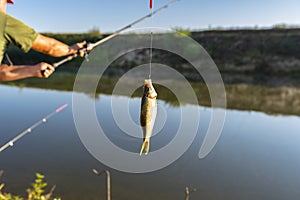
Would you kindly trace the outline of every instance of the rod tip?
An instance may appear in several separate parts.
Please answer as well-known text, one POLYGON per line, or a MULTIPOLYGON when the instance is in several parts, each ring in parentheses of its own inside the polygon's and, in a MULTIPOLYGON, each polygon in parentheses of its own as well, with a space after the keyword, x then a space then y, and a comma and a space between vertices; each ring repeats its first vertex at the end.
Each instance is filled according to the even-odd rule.
POLYGON ((56 112, 59 112, 66 108, 68 105, 69 104, 65 104, 60 107, 56 109, 56 112))

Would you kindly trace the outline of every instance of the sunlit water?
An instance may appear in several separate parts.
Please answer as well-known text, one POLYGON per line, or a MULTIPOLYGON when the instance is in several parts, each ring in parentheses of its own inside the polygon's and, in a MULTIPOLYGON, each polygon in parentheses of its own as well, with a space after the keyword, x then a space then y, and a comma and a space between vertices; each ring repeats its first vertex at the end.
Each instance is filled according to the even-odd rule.
MULTIPOLYGON (((201 116, 197 136, 191 147, 185 152, 181 158, 166 168, 155 172, 143 174, 129 174, 110 169, 112 179, 112 199, 185 199, 185 186, 195 189, 191 194, 190 199, 261 200, 299 199, 300 195, 300 156, 300 118, 296 116, 269 115, 261 112, 228 110, 226 120, 222 134, 217 144, 211 153, 205 159, 199 160, 198 153, 208 126, 211 112, 210 108, 192 105, 185 105, 181 108, 172 106, 162 100, 157 102, 164 110, 161 114, 167 116, 164 126, 160 132, 152 138, 153 150, 159 149, 173 137, 180 119, 180 109, 186 109, 190 106, 200 110, 201 116)), ((92 169, 109 169, 94 158, 85 148, 81 142, 75 128, 72 112, 72 93, 50 90, 23 88, 7 86, 0 86, 0 95, 1 99, 0 110, 0 139, 1 145, 61 105, 67 103, 71 106, 45 123, 24 137, 13 146, 0 153, 0 169, 4 170, 4 174, 0 180, 6 184, 4 191, 25 194, 25 190, 33 180, 36 172, 44 173, 49 186, 56 185, 55 195, 60 196, 64 199, 81 200, 105 199, 105 177, 93 175, 92 169)), ((101 94, 95 103, 99 120, 110 139, 124 149, 139 153, 141 143, 139 139, 132 140, 118 128, 111 113, 110 102, 111 96, 101 94)), ((130 113, 134 121, 138 124, 140 100, 134 97, 130 102, 130 113)))

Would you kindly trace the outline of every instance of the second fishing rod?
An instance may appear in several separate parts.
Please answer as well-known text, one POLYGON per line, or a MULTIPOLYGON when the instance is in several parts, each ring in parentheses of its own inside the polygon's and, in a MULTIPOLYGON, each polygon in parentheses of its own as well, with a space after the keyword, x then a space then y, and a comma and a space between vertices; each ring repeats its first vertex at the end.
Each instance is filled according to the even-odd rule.
MULTIPOLYGON (((156 14, 164 9, 168 8, 171 5, 175 3, 180 0, 173 0, 163 6, 148 14, 122 28, 118 30, 112 34, 94 43, 87 43, 87 45, 82 49, 79 51, 84 51, 84 52, 87 56, 88 51, 90 51, 95 47, 117 36, 123 32, 124 31, 152 16, 156 14)), ((52 64, 53 67, 56 68, 67 62, 71 61, 79 55, 79 53, 77 53, 69 56, 58 62, 52 64)))

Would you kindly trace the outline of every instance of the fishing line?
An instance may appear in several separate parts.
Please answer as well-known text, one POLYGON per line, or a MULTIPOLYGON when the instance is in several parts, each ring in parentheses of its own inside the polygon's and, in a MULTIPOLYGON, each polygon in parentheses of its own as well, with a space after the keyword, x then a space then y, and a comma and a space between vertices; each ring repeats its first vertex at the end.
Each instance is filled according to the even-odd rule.
MULTIPOLYGON (((151 30, 150 35, 150 44, 149 55, 150 59, 149 68, 149 79, 151 79, 152 71, 152 65, 153 49, 153 33, 151 30)), ((151 17, 150 15, 152 25, 153 27, 153 8, 152 10, 153 6, 153 0, 150 0, 150 5, 151 13, 151 17)))
POLYGON ((150 42, 150 57, 149 72, 149 79, 151 79, 152 69, 152 64, 153 50, 153 33, 151 30, 150 37, 151 37, 150 42))
POLYGON ((13 63, 7 53, 5 53, 5 57, 7 60, 10 66, 13 66, 13 63))

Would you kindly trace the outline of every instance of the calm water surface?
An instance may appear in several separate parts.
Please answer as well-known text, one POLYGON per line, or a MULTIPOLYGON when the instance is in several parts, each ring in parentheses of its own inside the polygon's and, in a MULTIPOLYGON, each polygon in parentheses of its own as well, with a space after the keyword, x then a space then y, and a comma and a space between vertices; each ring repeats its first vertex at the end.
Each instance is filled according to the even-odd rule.
MULTIPOLYGON (((280 200, 284 199, 295 200, 300 198, 300 133, 300 117, 290 115, 271 115, 260 112, 248 111, 228 110, 225 125, 220 139, 211 153, 204 159, 200 160, 197 155, 207 129, 212 109, 205 107, 185 104, 182 108, 173 106, 161 100, 157 102, 160 107, 164 108, 167 119, 161 132, 152 138, 153 150, 159 149, 173 137, 180 119, 180 109, 199 109, 201 117, 197 136, 192 145, 181 158, 169 166, 159 171, 143 174, 128 174, 111 169, 112 183, 112 199, 185 199, 185 187, 196 188, 195 192, 191 193, 190 199, 223 200, 280 200)), ((55 195, 60 196, 64 199, 81 200, 105 199, 105 179, 94 175, 91 169, 109 169, 90 155, 81 142, 75 128, 71 106, 69 108, 52 118, 45 124, 39 127, 16 143, 14 147, 0 153, 0 168, 5 172, 1 179, 6 185, 4 191, 25 194, 25 190, 33 179, 36 172, 43 173, 49 185, 57 185, 55 195)), ((65 92, 53 90, 23 88, 1 85, 0 90, 1 103, 0 108, 0 140, 1 145, 64 103, 72 104, 72 92, 65 92)), ((112 141, 124 149, 139 152, 141 140, 133 140, 129 145, 127 136, 118 128, 113 119, 109 105, 111 98, 129 98, 101 94, 95 101, 98 117, 112 141)), ((138 123, 140 99, 136 98, 130 98, 130 113, 135 122, 138 123)))

